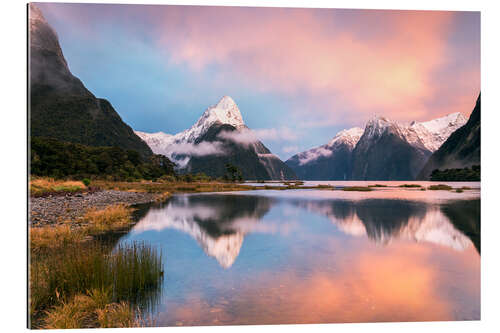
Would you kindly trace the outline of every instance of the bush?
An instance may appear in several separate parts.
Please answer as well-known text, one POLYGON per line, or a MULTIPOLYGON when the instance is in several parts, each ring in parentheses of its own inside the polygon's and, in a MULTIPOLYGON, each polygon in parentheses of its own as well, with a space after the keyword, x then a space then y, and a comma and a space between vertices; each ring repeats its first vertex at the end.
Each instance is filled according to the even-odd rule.
POLYGON ((430 179, 432 181, 480 181, 480 165, 475 165, 470 168, 454 169, 447 169, 443 170, 435 169, 432 173, 430 179))
POLYGON ((444 184, 439 184, 437 185, 432 185, 427 188, 430 190, 452 190, 452 187, 444 184))
POLYGON ((148 158, 142 158, 136 151, 123 149, 116 147, 94 147, 60 141, 53 138, 31 137, 31 175, 59 178, 68 177, 90 178, 92 176, 105 177, 110 176, 113 180, 136 179, 151 179, 158 178, 164 175, 175 175, 174 169, 175 165, 166 157, 162 155, 154 155, 148 158))
POLYGON ((89 178, 85 178, 81 181, 85 184, 84 185, 88 187, 89 186, 91 182, 89 178))

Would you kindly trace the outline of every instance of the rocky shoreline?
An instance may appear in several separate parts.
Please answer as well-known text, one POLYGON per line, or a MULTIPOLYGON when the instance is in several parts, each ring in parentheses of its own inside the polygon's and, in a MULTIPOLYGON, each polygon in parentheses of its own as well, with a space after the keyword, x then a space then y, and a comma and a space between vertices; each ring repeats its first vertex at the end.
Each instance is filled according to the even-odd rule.
POLYGON ((155 201, 158 195, 153 193, 120 191, 112 190, 97 191, 63 195, 51 195, 44 197, 33 197, 29 198, 30 204, 29 208, 30 214, 29 225, 34 227, 61 223, 70 220, 77 224, 81 221, 82 216, 91 208, 96 208, 100 209, 113 204, 123 204, 128 205, 146 203, 155 201))

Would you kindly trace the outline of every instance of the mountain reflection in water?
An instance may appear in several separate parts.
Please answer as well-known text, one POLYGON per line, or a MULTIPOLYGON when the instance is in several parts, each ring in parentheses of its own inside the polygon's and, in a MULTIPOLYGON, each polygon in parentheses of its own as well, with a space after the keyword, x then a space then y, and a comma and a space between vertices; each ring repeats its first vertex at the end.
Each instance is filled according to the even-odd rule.
POLYGON ((138 223, 119 242, 144 241, 161 248, 165 275, 159 306, 151 314, 156 326, 363 322, 386 321, 480 320, 480 208, 479 193, 439 191, 425 196, 422 191, 391 189, 358 194, 339 191, 269 191, 176 195, 164 203, 143 206, 137 212, 138 223))
MULTIPOLYGON (((395 199, 367 199, 358 201, 338 200, 305 200, 287 199, 286 203, 326 217, 341 231, 347 235, 367 237, 374 242, 386 245, 396 239, 435 243, 461 252, 473 244, 480 253, 480 239, 479 235, 480 223, 480 200, 455 201, 443 204, 432 204, 424 202, 395 199)), ((207 255, 215 258, 222 267, 229 268, 235 261, 239 253, 246 235, 253 232, 275 233, 292 231, 295 223, 261 223, 262 217, 280 200, 263 196, 219 194, 209 195, 187 195, 175 196, 166 203, 148 208, 138 224, 134 226, 132 233, 138 233, 150 230, 160 231, 167 228, 178 230, 188 234, 195 239, 207 255)))

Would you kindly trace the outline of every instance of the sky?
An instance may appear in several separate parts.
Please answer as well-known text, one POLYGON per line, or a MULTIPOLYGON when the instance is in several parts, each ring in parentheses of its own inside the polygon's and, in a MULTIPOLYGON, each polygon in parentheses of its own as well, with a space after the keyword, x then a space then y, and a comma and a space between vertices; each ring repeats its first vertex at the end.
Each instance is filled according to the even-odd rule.
POLYGON ((143 5, 37 3, 47 21, 56 30, 64 55, 73 74, 79 78, 95 96, 109 100, 125 122, 135 130, 175 134, 192 126, 208 106, 215 105, 221 97, 227 95, 235 100, 247 125, 259 133, 275 133, 263 137, 262 141, 274 153, 284 160, 301 151, 327 143, 340 130, 356 126, 363 127, 372 116, 378 115, 402 122, 425 121, 455 112, 470 115, 480 90, 480 12, 359 10, 355 9, 320 9, 143 5))

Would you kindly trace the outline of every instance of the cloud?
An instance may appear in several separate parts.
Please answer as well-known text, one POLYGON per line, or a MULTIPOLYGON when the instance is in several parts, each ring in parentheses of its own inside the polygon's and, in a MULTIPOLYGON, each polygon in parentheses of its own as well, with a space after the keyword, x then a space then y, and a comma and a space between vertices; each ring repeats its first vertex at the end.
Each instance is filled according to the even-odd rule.
POLYGON ((319 158, 320 157, 327 157, 331 155, 332 151, 327 149, 323 147, 320 147, 313 149, 303 153, 299 155, 299 165, 303 165, 315 160, 319 158))
POLYGON ((186 155, 195 156, 217 155, 221 155, 226 154, 220 142, 205 142, 205 141, 197 144, 189 143, 175 143, 171 145, 166 148, 166 152, 170 154, 186 155))
POLYGON ((126 34, 131 44, 144 41, 152 41, 158 54, 165 54, 165 67, 185 70, 200 83, 209 80, 211 89, 217 87, 218 91, 244 89, 255 94, 272 94, 291 105, 286 121, 299 119, 305 127, 333 124, 362 125, 371 114, 378 113, 399 121, 426 120, 452 112, 470 113, 480 89, 479 44, 479 12, 473 12, 321 9, 186 6, 132 6, 43 4, 43 9, 51 9, 54 16, 64 19, 71 26, 98 40, 104 28, 111 26, 126 34))
POLYGON ((259 141, 294 141, 298 139, 298 137, 293 130, 286 127, 282 127, 278 129, 273 128, 269 129, 257 129, 253 130, 249 129, 241 129, 237 131, 223 131, 217 136, 220 138, 233 141, 243 145, 248 146, 259 141))
MULTIPOLYGON (((364 118, 376 111, 382 111, 388 116, 396 118, 420 118, 429 112, 429 107, 422 102, 436 97, 438 83, 434 79, 435 72, 443 66, 449 56, 446 42, 450 34, 454 17, 454 12, 406 11, 359 11, 290 9, 259 9, 207 7, 189 11, 179 10, 180 16, 187 18, 181 27, 182 34, 175 36, 180 27, 172 27, 179 22, 166 20, 161 41, 172 53, 170 62, 186 65, 197 73, 211 66, 219 66, 219 75, 225 79, 228 75, 264 92, 277 92, 286 95, 306 94, 313 103, 314 114, 320 112, 338 120, 366 114, 364 118), (224 20, 216 19, 222 16, 224 20)), ((459 78, 461 74, 466 74, 465 80, 478 81, 479 67, 470 72, 449 73, 451 77, 459 78)), ((303 109, 298 112, 302 115, 313 110, 303 109)))
POLYGON ((177 165, 177 168, 181 169, 186 167, 190 160, 192 156, 201 157, 199 156, 216 155, 223 155, 226 153, 221 142, 202 142, 198 144, 188 143, 174 143, 164 148, 163 154, 168 157, 174 160, 177 165))

